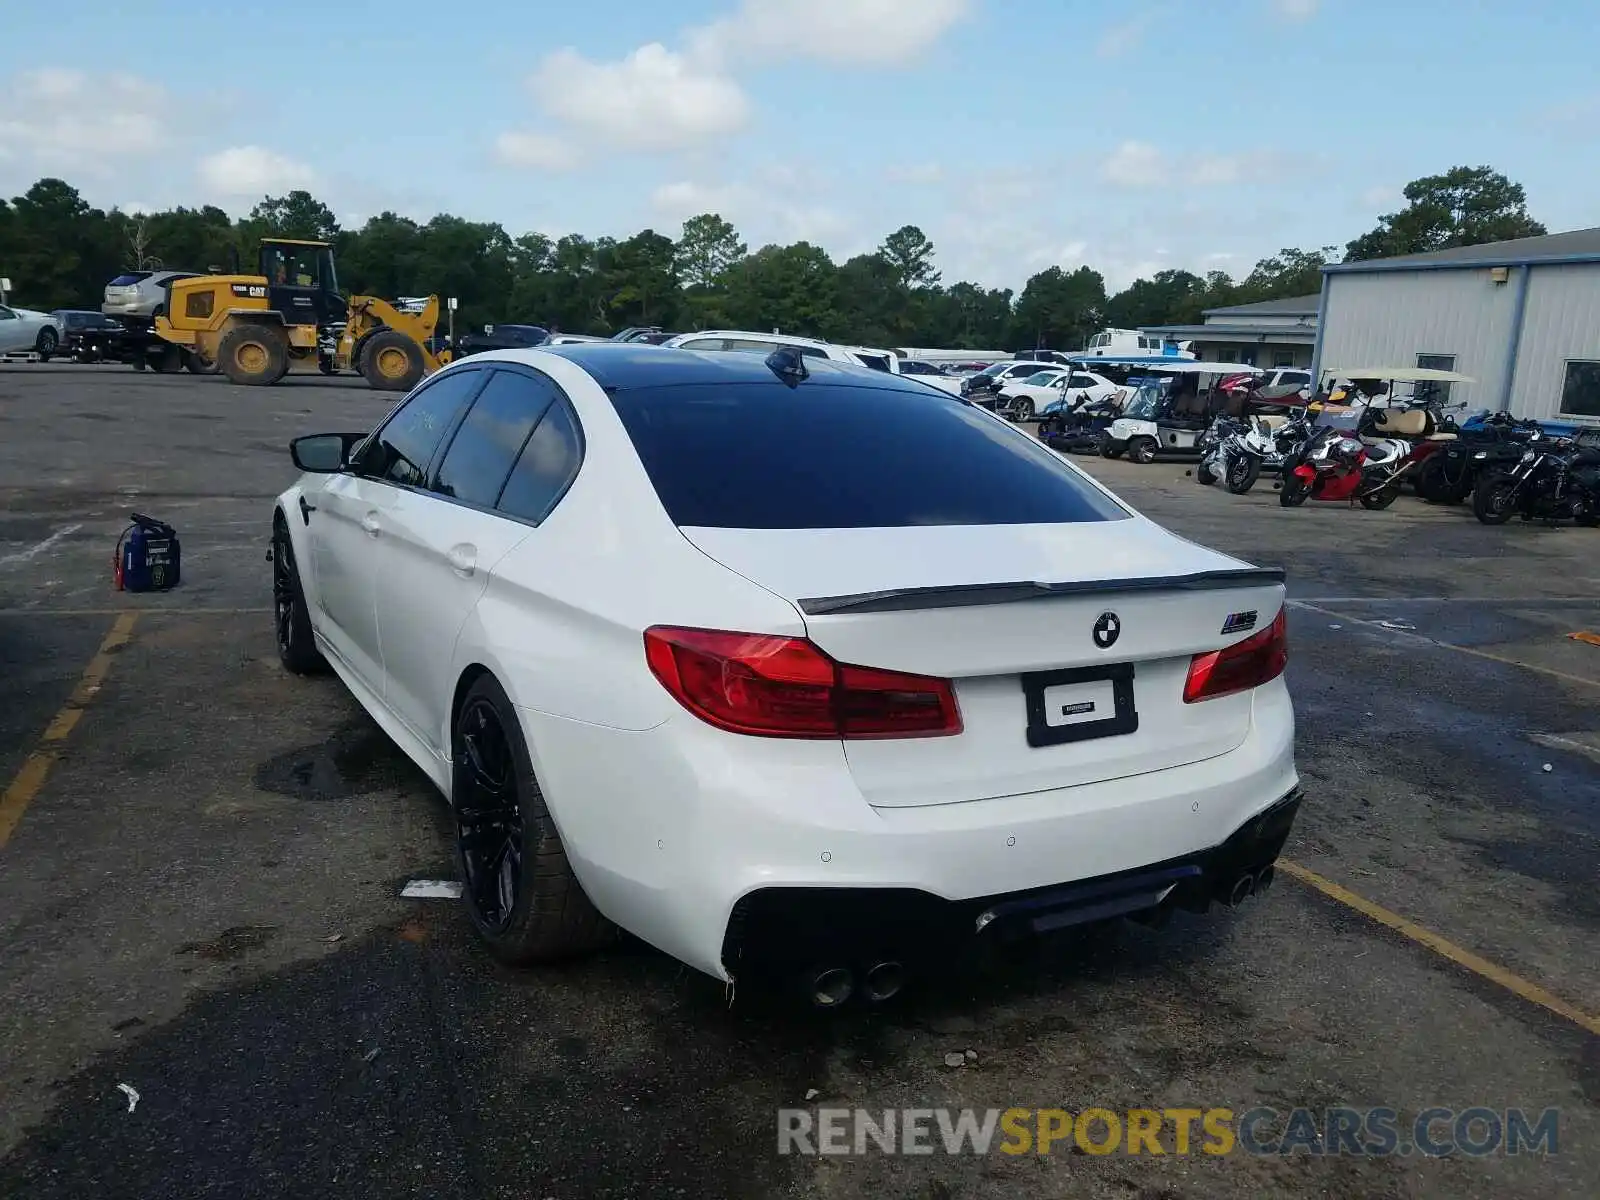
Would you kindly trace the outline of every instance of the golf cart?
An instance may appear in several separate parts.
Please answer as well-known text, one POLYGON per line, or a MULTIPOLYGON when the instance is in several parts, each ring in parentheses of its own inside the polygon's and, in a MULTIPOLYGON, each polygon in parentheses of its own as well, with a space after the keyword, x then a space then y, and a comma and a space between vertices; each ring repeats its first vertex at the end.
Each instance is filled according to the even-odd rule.
POLYGON ((1110 424, 1100 448, 1104 457, 1117 458, 1126 452, 1131 460, 1142 463, 1154 462, 1158 455, 1194 455, 1200 453, 1199 441, 1218 411, 1229 403, 1229 395, 1216 386, 1222 379, 1247 373, 1260 374, 1260 369, 1247 365, 1190 361, 1143 365, 1136 390, 1119 417, 1110 424))

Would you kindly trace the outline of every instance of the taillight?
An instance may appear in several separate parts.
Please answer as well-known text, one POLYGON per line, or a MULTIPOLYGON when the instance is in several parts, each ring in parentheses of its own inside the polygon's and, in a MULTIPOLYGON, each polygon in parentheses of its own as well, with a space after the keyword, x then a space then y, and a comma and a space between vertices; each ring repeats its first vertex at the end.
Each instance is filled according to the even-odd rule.
POLYGON ((1244 640, 1221 650, 1198 655, 1192 659, 1184 689, 1184 702, 1192 703, 1228 695, 1258 687, 1280 676, 1286 667, 1287 657, 1286 609, 1281 609, 1271 626, 1244 640))
POLYGON ((663 686, 691 713, 717 727, 742 734, 803 739, 852 739, 947 736, 961 733, 962 723, 950 680, 838 663, 809 640, 771 635, 658 626, 644 631, 646 662, 663 686))

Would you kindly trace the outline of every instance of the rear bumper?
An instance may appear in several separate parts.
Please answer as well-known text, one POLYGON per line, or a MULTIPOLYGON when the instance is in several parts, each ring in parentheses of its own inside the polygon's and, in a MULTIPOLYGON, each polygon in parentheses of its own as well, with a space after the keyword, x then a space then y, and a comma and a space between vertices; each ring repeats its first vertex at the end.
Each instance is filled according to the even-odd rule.
POLYGON ((1204 914, 1212 905, 1234 905, 1271 885, 1273 869, 1298 812, 1302 794, 1296 789, 1247 821, 1217 845, 1194 855, 1059 885, 962 900, 948 900, 924 891, 905 889, 766 888, 747 894, 733 908, 722 948, 722 961, 734 975, 743 968, 844 961, 860 966, 884 960, 945 961, 964 948, 975 948, 1124 916, 1156 923, 1177 908, 1204 914))
MULTIPOLYGON (((1173 902, 1212 894, 1251 824, 1296 791, 1292 710, 1282 678, 1256 691, 1250 732, 1236 749, 1204 761, 1103 782, 977 801, 899 808, 872 808, 862 796, 836 743, 746 738, 718 731, 684 714, 646 731, 622 731, 521 710, 537 772, 572 864, 589 897, 607 917, 660 949, 713 976, 729 979, 741 960, 768 951, 797 951, 759 920, 770 911, 799 911, 787 894, 805 889, 827 918, 833 902, 822 893, 844 893, 872 916, 895 909, 897 893, 914 893, 913 914, 948 905, 946 918, 969 929, 985 906, 1145 872, 1199 866, 1174 880, 1173 902)), ((1245 838, 1263 866, 1275 858, 1283 839, 1245 838)))

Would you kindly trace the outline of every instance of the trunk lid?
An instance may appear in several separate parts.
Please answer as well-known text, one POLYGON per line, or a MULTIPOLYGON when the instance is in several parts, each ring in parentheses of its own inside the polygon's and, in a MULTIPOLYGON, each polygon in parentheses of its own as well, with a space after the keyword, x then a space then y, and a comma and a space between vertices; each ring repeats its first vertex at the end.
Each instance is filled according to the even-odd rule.
POLYGON ((1179 538, 1142 518, 1097 523, 840 529, 682 529, 692 544, 736 573, 797 604, 813 641, 841 662, 952 679, 963 718, 963 733, 954 737, 846 742, 845 751, 854 780, 875 807, 904 807, 961 802, 1089 784, 1184 765, 1230 752, 1249 733, 1253 700, 1249 692, 1186 705, 1181 696, 1191 657, 1243 639, 1270 624, 1283 604, 1282 572, 1262 571, 1179 538), (1131 706, 1126 688, 1110 675, 1131 675, 1131 706))

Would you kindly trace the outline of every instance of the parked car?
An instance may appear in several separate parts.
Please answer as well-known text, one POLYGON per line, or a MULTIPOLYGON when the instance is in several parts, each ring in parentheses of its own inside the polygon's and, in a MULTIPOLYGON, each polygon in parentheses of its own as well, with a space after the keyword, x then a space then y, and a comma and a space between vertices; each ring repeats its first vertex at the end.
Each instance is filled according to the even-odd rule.
POLYGON ((899 374, 916 379, 953 395, 961 395, 961 378, 935 364, 919 360, 902 358, 899 362, 899 374))
POLYGON ((57 352, 62 332, 56 320, 51 314, 13 306, 0 306, 0 354, 35 353, 45 362, 57 352))
POLYGON ((1025 360, 1010 360, 993 364, 963 380, 962 394, 973 402, 988 408, 994 408, 998 399, 999 389, 1009 383, 1021 382, 1028 377, 1042 371, 1062 369, 1052 362, 1025 360))
POLYGON ((1077 368, 1063 374, 1054 381, 1043 404, 1036 404, 1036 410, 1042 418, 1073 411, 1083 405, 1096 403, 1116 397, 1123 391, 1122 387, 1103 375, 1077 368))
POLYGON ((116 319, 95 311, 62 309, 51 312, 60 331, 59 354, 83 362, 94 362, 121 359, 125 329, 116 319))
POLYGON ((571 346, 486 354, 455 362, 418 385, 374 430, 300 437, 290 447, 302 476, 274 502, 271 550, 277 653, 294 673, 329 667, 450 802, 467 917, 490 952, 505 962, 534 963, 603 945, 613 924, 721 980, 789 963, 819 1004, 891 992, 901 959, 942 964, 959 945, 1117 916, 1238 903, 1267 885, 1298 805, 1281 570, 1262 570, 1170 534, 1017 428, 916 382, 799 354, 683 354, 669 348, 571 346))
POLYGON ((151 320, 165 311, 167 284, 178 279, 197 277, 198 272, 162 271, 130 271, 119 275, 107 284, 101 311, 106 315, 151 320))
POLYGON ((791 335, 742 331, 716 330, 682 334, 663 343, 664 347, 702 351, 739 351, 770 354, 781 347, 793 348, 803 357, 820 359, 860 366, 864 364, 859 356, 849 348, 814 339, 791 335))
POLYGON ((548 329, 534 325, 510 324, 485 325, 481 332, 464 332, 457 337, 455 350, 458 355, 463 356, 494 350, 528 348, 539 346, 548 340, 550 336, 548 329))

